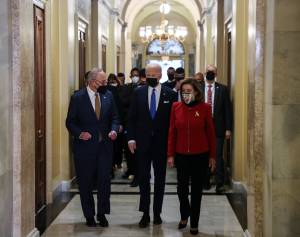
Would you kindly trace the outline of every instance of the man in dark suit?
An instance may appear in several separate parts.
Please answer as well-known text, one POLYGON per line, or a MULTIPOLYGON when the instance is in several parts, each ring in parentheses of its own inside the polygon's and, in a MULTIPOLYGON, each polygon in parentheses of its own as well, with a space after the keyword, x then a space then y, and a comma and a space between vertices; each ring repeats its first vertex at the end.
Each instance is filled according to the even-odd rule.
POLYGON ((215 81, 217 76, 217 68, 212 65, 208 65, 206 72, 206 77, 205 82, 202 87, 204 91, 205 97, 205 102, 212 106, 212 113, 215 127, 216 137, 216 192, 221 194, 224 190, 224 171, 223 148, 225 139, 230 139, 231 135, 232 127, 232 109, 229 95, 227 87, 215 81))
POLYGON ((176 94, 170 88, 160 85, 159 81, 162 75, 160 66, 156 64, 149 64, 146 68, 147 86, 140 87, 135 90, 132 98, 132 102, 129 113, 128 134, 128 145, 131 152, 136 153, 136 157, 138 166, 140 195, 140 203, 139 210, 144 213, 142 218, 139 223, 140 228, 148 227, 150 220, 149 212, 150 206, 150 177, 151 163, 153 163, 154 175, 154 202, 153 207, 154 217, 153 224, 162 224, 161 215, 165 184, 167 151, 167 145, 169 121, 171 107, 173 102, 177 101, 176 94))
POLYGON ((106 88, 107 82, 106 75, 102 70, 95 68, 89 73, 87 81, 87 87, 80 90, 74 94, 71 98, 66 122, 66 126, 73 137, 73 146, 74 160, 83 212, 88 226, 96 226, 95 217, 95 206, 92 192, 94 184, 97 183, 97 197, 98 201, 97 210, 97 216, 100 226, 105 227, 109 225, 105 215, 110 213, 110 176, 112 164, 112 157, 113 145, 112 141, 116 139, 119 126, 117 111, 112 94, 106 88))
POLYGON ((173 67, 169 67, 167 70, 167 72, 168 80, 161 85, 166 86, 172 89, 174 88, 176 84, 175 77, 175 69, 173 67))

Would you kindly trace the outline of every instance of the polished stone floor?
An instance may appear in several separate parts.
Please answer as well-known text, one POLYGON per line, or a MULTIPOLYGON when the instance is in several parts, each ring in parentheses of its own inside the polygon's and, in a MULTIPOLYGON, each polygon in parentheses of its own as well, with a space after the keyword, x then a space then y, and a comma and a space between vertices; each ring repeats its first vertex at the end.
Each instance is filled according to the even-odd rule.
MULTIPOLYGON (((110 224, 110 228, 100 228, 102 227, 89 228, 85 226, 80 204, 79 195, 76 195, 66 208, 61 213, 50 226, 42 236, 47 237, 66 237, 64 236, 77 237, 81 236, 90 237, 98 236, 109 237, 126 237, 124 236, 139 237, 149 236, 158 237, 181 237, 190 236, 188 228, 182 231, 177 230, 177 224, 179 219, 178 204, 178 200, 176 195, 166 195, 164 201, 164 206, 162 215, 163 223, 161 226, 154 226, 151 224, 149 228, 143 229, 138 228, 138 224, 141 214, 137 211, 138 207, 138 195, 112 195, 111 199, 112 211, 108 218, 110 224)), ((203 198, 199 228, 200 232, 198 236, 213 237, 237 237, 243 236, 243 231, 226 197, 226 196, 205 195, 203 198)))
MULTIPOLYGON (((142 237, 146 236, 157 237, 185 237, 190 236, 188 227, 184 230, 178 230, 177 225, 180 218, 179 213, 179 205, 178 198, 176 194, 176 173, 175 169, 168 169, 166 182, 167 182, 162 215, 163 223, 161 226, 154 226, 151 224, 149 228, 143 229, 138 228, 138 224, 141 214, 138 210, 139 195, 138 194, 138 188, 132 188, 128 185, 130 181, 121 178, 123 171, 119 170, 115 173, 116 177, 112 181, 111 209, 111 215, 107 216, 110 224, 110 228, 103 228, 99 227, 91 228, 86 227, 84 218, 81 210, 80 201, 76 185, 72 188, 71 192, 74 196, 70 202, 46 230, 42 236, 49 237, 63 237, 68 236, 73 237, 92 237, 96 236, 111 237, 142 237)), ((198 236, 209 237, 238 237, 243 236, 243 230, 237 218, 228 201, 226 195, 214 195, 214 188, 205 192, 202 203, 199 227, 200 232, 198 236)))

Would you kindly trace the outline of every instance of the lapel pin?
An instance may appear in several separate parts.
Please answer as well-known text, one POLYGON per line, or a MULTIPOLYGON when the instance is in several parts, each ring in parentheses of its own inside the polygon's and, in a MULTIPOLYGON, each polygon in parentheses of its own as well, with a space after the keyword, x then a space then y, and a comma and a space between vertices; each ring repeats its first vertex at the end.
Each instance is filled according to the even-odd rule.
POLYGON ((198 112, 199 111, 196 111, 195 116, 198 117, 200 116, 198 112))

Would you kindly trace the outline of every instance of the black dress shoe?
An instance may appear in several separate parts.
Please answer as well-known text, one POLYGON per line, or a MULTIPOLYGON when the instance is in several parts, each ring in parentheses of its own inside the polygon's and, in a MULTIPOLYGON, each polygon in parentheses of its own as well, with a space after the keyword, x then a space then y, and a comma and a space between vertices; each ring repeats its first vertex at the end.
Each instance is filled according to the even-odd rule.
POLYGON ((122 176, 123 179, 128 179, 129 175, 130 174, 125 172, 122 176))
POLYGON ((216 190, 215 190, 217 194, 222 194, 225 190, 224 186, 220 185, 217 185, 216 188, 216 190))
POLYGON ((90 217, 92 218, 86 218, 86 225, 89 227, 96 227, 96 223, 94 217, 90 217))
POLYGON ((181 229, 186 228, 188 221, 189 220, 183 220, 187 222, 186 223, 182 223, 182 220, 181 220, 178 225, 178 229, 181 229))
POLYGON ((141 219, 139 223, 139 227, 141 228, 145 228, 149 225, 150 221, 150 217, 149 214, 144 214, 141 219))
POLYGON ((109 224, 104 214, 103 214, 97 217, 98 222, 99 220, 99 225, 102 227, 108 227, 109 225, 109 224))
POLYGON ((153 223, 154 225, 158 225, 162 224, 162 220, 160 216, 161 215, 154 215, 153 223))
POLYGON ((134 180, 130 183, 130 187, 137 187, 139 185, 137 179, 132 179, 134 180))
POLYGON ((199 233, 198 228, 192 228, 191 227, 190 232, 192 235, 197 235, 199 233))

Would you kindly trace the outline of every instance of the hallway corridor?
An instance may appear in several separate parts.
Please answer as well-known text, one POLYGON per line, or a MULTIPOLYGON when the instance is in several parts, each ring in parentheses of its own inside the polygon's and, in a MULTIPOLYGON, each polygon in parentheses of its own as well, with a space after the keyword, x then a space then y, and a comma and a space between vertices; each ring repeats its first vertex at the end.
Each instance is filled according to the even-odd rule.
MULTIPOLYGON (((147 237, 187 237, 192 235, 206 237, 300 237, 300 23, 300 0, 0 0, 0 233, 0 237, 147 237), (149 210, 149 183, 151 160, 155 165, 156 187, 155 208, 149 210), (101 205, 93 210, 92 198, 97 189, 102 197, 101 205), (193 205, 187 201, 188 187, 192 187, 193 205), (193 219, 192 224, 184 225, 187 218, 193 219), (203 196, 201 209, 199 206, 201 191, 203 196), (200 220, 196 228, 200 208, 200 220)), ((151 180, 151 198, 154 199, 154 184, 151 180)))

